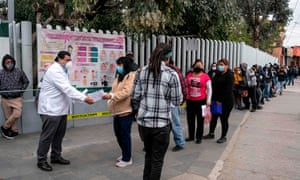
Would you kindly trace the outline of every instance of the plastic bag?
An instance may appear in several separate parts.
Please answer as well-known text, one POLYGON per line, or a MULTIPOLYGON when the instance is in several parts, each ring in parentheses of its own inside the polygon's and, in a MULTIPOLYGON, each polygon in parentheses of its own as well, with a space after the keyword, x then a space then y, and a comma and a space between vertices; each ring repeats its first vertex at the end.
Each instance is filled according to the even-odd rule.
POLYGON ((214 114, 222 114, 222 103, 218 104, 215 100, 214 102, 213 100, 211 108, 211 113, 214 114))
POLYGON ((205 105, 203 105, 202 108, 202 115, 204 118, 204 124, 207 125, 210 123, 212 116, 211 112, 210 107, 208 107, 205 105))

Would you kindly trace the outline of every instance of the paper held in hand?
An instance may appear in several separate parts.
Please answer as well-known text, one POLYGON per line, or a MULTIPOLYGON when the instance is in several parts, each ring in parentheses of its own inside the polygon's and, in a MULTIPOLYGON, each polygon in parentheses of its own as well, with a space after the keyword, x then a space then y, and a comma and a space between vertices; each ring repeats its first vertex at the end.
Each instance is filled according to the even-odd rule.
POLYGON ((102 96, 105 94, 103 90, 98 90, 100 91, 96 91, 92 93, 87 94, 88 96, 94 100, 94 102, 96 102, 100 100, 102 100, 102 96))

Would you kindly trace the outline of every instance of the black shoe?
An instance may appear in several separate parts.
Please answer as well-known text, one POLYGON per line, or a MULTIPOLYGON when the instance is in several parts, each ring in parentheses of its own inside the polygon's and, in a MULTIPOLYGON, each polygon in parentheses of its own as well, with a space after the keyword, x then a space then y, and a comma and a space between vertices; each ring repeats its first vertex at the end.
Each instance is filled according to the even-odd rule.
POLYGON ((255 112, 257 110, 253 108, 249 111, 251 112, 255 112))
POLYGON ((196 144, 201 144, 202 140, 201 139, 197 139, 196 142, 196 144))
POLYGON ((65 159, 61 157, 57 158, 59 159, 52 159, 51 162, 53 164, 59 164, 66 165, 70 164, 70 161, 65 159))
POLYGON ((1 135, 5 138, 9 140, 13 140, 14 138, 14 137, 12 133, 11 129, 5 129, 2 125, 1 128, 1 135))
POLYGON ((187 139, 184 140, 186 141, 193 141, 195 140, 191 138, 187 138, 187 139))
POLYGON ((208 134, 204 136, 203 135, 203 139, 214 139, 215 136, 213 136, 215 135, 210 133, 208 134))
POLYGON ((52 171, 53 170, 52 167, 47 163, 49 162, 39 162, 38 164, 37 162, 37 167, 44 171, 52 171))
POLYGON ((256 109, 259 110, 263 108, 262 106, 257 105, 256 109))
POLYGON ((222 137, 216 141, 218 142, 216 143, 224 143, 228 140, 227 139, 226 137, 222 137))
POLYGON ((174 152, 176 152, 184 149, 185 148, 177 145, 171 150, 174 152))
POLYGON ((19 135, 19 133, 14 131, 11 132, 13 133, 11 133, 13 137, 15 137, 19 135))

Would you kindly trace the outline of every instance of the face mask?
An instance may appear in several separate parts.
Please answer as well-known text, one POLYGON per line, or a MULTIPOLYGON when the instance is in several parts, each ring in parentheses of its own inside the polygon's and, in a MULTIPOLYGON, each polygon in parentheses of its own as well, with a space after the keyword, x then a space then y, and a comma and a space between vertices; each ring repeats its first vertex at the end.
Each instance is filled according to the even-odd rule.
POLYGON ((199 67, 195 67, 194 70, 194 72, 198 73, 202 71, 203 69, 199 67))
POLYGON ((11 70, 13 68, 13 64, 11 63, 7 63, 9 64, 5 64, 6 68, 9 70, 11 70))
POLYGON ((68 61, 65 65, 65 68, 68 70, 66 71, 71 71, 72 69, 72 61, 68 61))
POLYGON ((241 71, 237 71, 238 74, 241 74, 241 71))
POLYGON ((217 68, 219 72, 223 72, 224 70, 224 66, 218 65, 217 68))
POLYGON ((212 67, 212 70, 216 71, 214 70, 218 69, 216 67, 212 67))
POLYGON ((117 66, 117 71, 119 74, 123 74, 124 72, 124 68, 120 66, 117 66))

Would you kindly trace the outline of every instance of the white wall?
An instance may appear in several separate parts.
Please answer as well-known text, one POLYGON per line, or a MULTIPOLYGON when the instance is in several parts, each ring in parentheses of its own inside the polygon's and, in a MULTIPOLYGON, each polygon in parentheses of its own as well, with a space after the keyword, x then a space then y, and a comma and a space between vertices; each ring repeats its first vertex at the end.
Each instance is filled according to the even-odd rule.
MULTIPOLYGON (((0 42, 1 46, 0 51, 0 56, 1 60, 0 60, 2 64, 2 58, 5 54, 9 54, 10 53, 9 46, 9 38, 7 37, 0 37, 0 42)), ((2 67, 1 65, 0 70, 2 67)))

